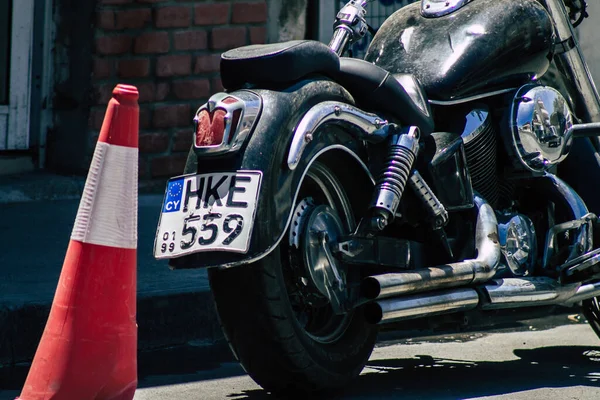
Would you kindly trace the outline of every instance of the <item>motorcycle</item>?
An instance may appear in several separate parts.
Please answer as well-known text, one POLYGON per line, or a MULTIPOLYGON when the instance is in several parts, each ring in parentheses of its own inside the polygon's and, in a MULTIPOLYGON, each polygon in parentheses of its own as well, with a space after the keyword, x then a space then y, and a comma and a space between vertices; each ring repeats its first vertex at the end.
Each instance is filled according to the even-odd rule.
POLYGON ((155 258, 168 260, 173 269, 206 268, 223 332, 233 352, 248 374, 266 390, 280 394, 329 390, 343 387, 361 372, 375 346, 378 330, 467 325, 545 315, 558 307, 580 306, 591 326, 600 336, 600 237, 596 232, 600 201, 592 181, 599 176, 600 101, 573 30, 587 16, 585 0, 422 0, 398 9, 376 32, 365 21, 367 1, 351 0, 337 14, 330 46, 310 40, 240 47, 222 54, 221 76, 225 92, 214 94, 195 114, 192 146, 183 175, 169 179, 155 242, 155 258), (374 35, 363 60, 343 56, 350 45, 368 34, 374 35))

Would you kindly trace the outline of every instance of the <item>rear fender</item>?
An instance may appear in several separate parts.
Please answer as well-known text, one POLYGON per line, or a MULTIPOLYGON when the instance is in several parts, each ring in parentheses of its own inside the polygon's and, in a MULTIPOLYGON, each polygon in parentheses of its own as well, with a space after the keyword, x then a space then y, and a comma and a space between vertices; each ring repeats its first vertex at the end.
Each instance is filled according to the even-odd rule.
MULTIPOLYGON (((304 80, 282 91, 251 89, 262 98, 262 110, 255 127, 246 144, 236 153, 227 157, 198 157, 191 148, 184 173, 188 174, 242 170, 258 170, 263 172, 259 198, 249 250, 246 254, 241 254, 218 251, 197 253, 169 260, 169 265, 173 268, 231 267, 254 262, 269 254, 285 236, 299 189, 309 167, 317 158, 321 162, 329 163, 334 172, 338 170, 344 184, 364 188, 358 191, 358 197, 371 194, 364 187, 373 187, 373 181, 366 164, 366 148, 361 140, 351 133, 334 126, 323 128, 316 139, 310 142, 304 149, 302 158, 294 169, 290 168, 287 161, 294 132, 300 120, 314 105, 326 101, 337 101, 353 105, 353 99, 339 84, 325 79, 304 80)), ((360 199, 358 203, 364 203, 365 199, 360 199)))

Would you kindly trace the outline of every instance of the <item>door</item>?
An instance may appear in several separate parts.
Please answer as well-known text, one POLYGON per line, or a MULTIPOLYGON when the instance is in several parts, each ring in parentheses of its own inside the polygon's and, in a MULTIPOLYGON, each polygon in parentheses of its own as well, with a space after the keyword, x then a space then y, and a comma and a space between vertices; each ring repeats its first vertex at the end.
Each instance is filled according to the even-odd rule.
POLYGON ((34 0, 0 0, 0 151, 7 150, 25 150, 29 148, 31 80, 31 59, 33 32, 34 0))

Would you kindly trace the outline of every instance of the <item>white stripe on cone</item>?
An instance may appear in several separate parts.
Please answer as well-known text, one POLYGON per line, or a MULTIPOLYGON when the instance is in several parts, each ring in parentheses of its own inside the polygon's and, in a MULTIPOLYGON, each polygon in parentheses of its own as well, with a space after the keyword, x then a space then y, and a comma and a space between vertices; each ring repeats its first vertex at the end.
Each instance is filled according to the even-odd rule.
POLYGON ((138 150, 137 148, 120 146, 102 142, 98 142, 93 157, 72 233, 71 239, 85 243, 121 248, 136 249, 137 245, 138 150))

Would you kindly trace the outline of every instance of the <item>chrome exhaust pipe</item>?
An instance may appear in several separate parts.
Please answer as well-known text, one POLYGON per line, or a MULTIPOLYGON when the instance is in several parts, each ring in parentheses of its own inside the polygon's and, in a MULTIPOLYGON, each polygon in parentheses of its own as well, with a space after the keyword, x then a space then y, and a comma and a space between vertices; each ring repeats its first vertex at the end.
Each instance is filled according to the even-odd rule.
POLYGON ((476 195, 474 200, 478 210, 478 215, 476 229, 476 239, 477 258, 439 266, 403 272, 378 275, 365 278, 362 283, 361 291, 366 298, 372 300, 398 296, 409 293, 414 293, 458 286, 462 286, 487 281, 495 275, 501 254, 498 238, 497 220, 493 209, 484 199, 476 195))
POLYGON ((483 287, 489 299, 489 303, 483 304, 480 309, 486 310, 535 306, 552 305, 558 305, 569 306, 580 301, 595 297, 600 295, 600 282, 581 285, 577 283, 562 285, 551 278, 539 277, 534 278, 511 278, 494 280, 492 284, 488 284, 483 287))
POLYGON ((458 289, 454 290, 388 299, 370 303, 365 306, 365 317, 366 321, 372 324, 383 324, 408 319, 468 310, 476 308, 479 303, 479 294, 473 289, 458 289))

